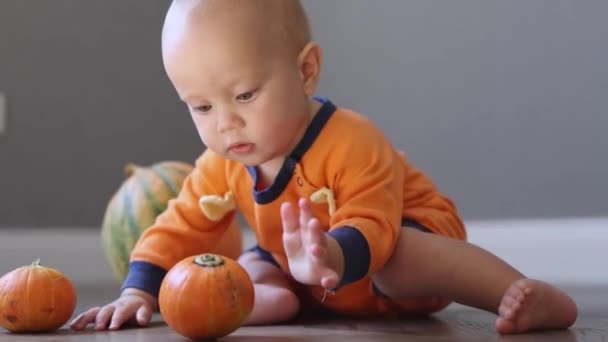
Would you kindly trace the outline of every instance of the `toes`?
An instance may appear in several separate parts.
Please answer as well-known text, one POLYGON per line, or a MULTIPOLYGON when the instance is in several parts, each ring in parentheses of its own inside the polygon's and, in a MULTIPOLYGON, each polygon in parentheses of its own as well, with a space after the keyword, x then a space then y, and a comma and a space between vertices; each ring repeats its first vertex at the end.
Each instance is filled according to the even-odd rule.
POLYGON ((522 284, 521 280, 512 284, 509 288, 505 294, 505 297, 510 297, 520 302, 520 303, 524 301, 527 294, 530 293, 530 288, 528 287, 523 283, 522 284))
POLYGON ((517 314, 517 312, 521 307, 520 303, 516 302, 514 302, 510 305, 506 305, 501 304, 498 311, 500 317, 501 317, 507 320, 514 320, 517 314))
POLYGON ((515 298, 507 294, 503 297, 503 298, 500 304, 501 308, 503 306, 511 308, 515 303, 518 303, 518 300, 515 298))
POLYGON ((501 302, 499 308, 498 312, 500 316, 506 319, 511 320, 514 318, 517 311, 521 306, 519 302, 515 299, 509 296, 505 296, 501 302))
POLYGON ((515 283, 513 283, 508 289, 505 294, 507 296, 509 296, 517 299, 517 298, 523 294, 523 289, 519 286, 518 286, 517 282, 515 283))
POLYGON ((507 328, 504 321, 510 321, 513 325, 516 320, 518 313, 522 307, 526 296, 527 289, 529 288, 524 281, 517 281, 509 287, 503 297, 498 310, 499 317, 502 320, 497 320, 497 330, 500 324, 502 330, 507 331, 513 329, 509 325, 507 328))
POLYGON ((500 317, 501 317, 507 320, 512 320, 514 317, 514 311, 510 308, 512 307, 508 306, 500 305, 498 312, 500 317))
POLYGON ((514 321, 507 320, 502 318, 503 317, 498 317, 495 324, 496 329, 498 333, 503 334, 510 334, 516 332, 516 325, 514 321))
POLYGON ((532 288, 530 285, 530 279, 521 279, 517 281, 516 281, 511 288, 517 288, 517 290, 521 292, 521 293, 524 297, 529 295, 532 294, 532 288))

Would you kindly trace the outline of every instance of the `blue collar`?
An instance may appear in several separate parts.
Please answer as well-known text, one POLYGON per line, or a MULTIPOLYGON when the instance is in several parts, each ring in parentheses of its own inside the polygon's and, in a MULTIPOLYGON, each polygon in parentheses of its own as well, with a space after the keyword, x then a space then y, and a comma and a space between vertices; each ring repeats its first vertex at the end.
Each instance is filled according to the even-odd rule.
POLYGON ((258 175, 256 167, 252 166, 246 166, 253 180, 254 185, 252 190, 255 201, 259 204, 265 204, 270 203, 280 196, 290 181, 294 173, 295 167, 302 157, 309 149, 312 145, 331 116, 337 109, 335 105, 328 99, 320 97, 313 98, 323 104, 309 125, 303 137, 292 152, 286 158, 273 183, 268 187, 260 191, 255 190, 258 182, 258 175))

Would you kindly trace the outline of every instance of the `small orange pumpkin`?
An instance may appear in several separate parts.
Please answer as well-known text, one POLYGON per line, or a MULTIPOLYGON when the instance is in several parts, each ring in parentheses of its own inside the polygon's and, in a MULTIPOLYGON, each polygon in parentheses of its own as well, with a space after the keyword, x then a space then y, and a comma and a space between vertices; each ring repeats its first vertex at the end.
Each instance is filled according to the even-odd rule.
POLYGON ((71 281, 61 272, 52 268, 41 266, 39 259, 28 266, 20 267, 6 274, 0 278, 0 326, 12 332, 48 332, 53 331, 65 324, 72 315, 75 309, 77 299, 75 289, 71 281))
POLYGON ((166 323, 174 330, 183 336, 195 339, 200 338, 218 338, 229 334, 240 327, 252 311, 254 300, 254 289, 252 281, 242 266, 232 259, 215 254, 203 254, 185 258, 174 266, 166 275, 162 282, 159 294, 159 303, 160 311, 166 323))

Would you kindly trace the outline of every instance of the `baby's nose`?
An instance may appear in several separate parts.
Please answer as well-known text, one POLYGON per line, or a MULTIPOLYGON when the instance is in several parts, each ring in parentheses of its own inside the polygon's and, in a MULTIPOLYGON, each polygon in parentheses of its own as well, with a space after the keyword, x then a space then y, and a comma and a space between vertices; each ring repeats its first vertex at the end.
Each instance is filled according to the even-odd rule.
POLYGON ((231 111, 227 111, 220 114, 217 123, 217 129, 220 133, 232 130, 243 126, 243 121, 239 115, 231 111))

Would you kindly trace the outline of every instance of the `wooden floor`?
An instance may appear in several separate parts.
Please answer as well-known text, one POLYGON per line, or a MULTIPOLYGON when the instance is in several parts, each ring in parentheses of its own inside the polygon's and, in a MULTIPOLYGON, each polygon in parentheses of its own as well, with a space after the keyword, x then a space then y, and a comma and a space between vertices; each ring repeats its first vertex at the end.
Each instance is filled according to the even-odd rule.
MULTIPOLYGON (((353 320, 333 318, 302 318, 292 323, 278 326, 252 327, 243 327, 220 341, 268 342, 307 341, 355 342, 362 341, 402 341, 406 340, 425 341, 553 341, 557 342, 572 341, 608 341, 608 285, 604 287, 586 287, 578 285, 574 287, 562 286, 571 293, 579 305, 580 314, 579 319, 569 331, 548 332, 511 336, 499 336, 494 331, 494 315, 457 305, 452 305, 442 312, 429 318, 391 321, 353 320)), ((27 335, 10 334, 0 328, 0 342, 17 341, 113 341, 187 341, 165 325, 160 316, 156 314, 150 327, 109 332, 97 332, 90 330, 82 332, 74 332, 64 327, 53 334, 27 335)), ((112 299, 117 293, 117 287, 89 285, 77 287, 79 295, 77 312, 94 305, 98 305, 112 299)))
MULTIPOLYGON (((571 236, 557 232, 557 236, 566 236, 568 244, 554 246, 555 253, 550 253, 553 249, 547 248, 546 234, 537 234, 543 237, 543 257, 551 256, 551 260, 542 259, 535 244, 530 248, 519 239, 516 244, 486 244, 486 248, 502 253, 503 257, 524 268, 528 267, 526 274, 537 276, 544 280, 564 279, 563 286, 574 298, 579 306, 579 319, 570 330, 513 336, 499 336, 494 331, 494 315, 457 305, 452 305, 445 310, 427 319, 392 321, 360 321, 321 317, 302 319, 287 325, 264 327, 243 327, 220 341, 271 342, 308 341, 352 342, 365 341, 549 341, 608 341, 608 282, 605 276, 589 277, 594 274, 601 275, 608 257, 605 247, 605 220, 597 228, 589 232, 589 239, 573 244, 581 236, 580 231, 571 236), (562 268, 548 267, 557 264, 562 268), (530 268, 536 262, 538 267, 530 268), (544 273, 545 269, 554 271, 544 273), (601 284, 592 286, 586 284, 601 284)), ((111 274, 100 246, 98 231, 93 229, 48 229, 35 230, 21 229, 3 230, 0 235, 0 275, 39 258, 47 265, 60 269, 75 283, 78 293, 77 313, 92 306, 103 304, 115 298, 118 293, 118 287, 111 274)), ((93 341, 97 342, 146 341, 189 341, 175 333, 163 323, 161 317, 157 314, 149 328, 123 330, 115 332, 97 332, 90 330, 82 332, 74 332, 64 327, 53 334, 31 335, 17 335, 9 333, 0 328, 0 342, 15 341, 93 341)), ((517 229, 510 229, 506 234, 493 230, 490 235, 500 242, 506 241, 517 229)), ((471 236, 484 244, 479 234, 489 231, 487 226, 477 231, 471 230, 471 236)), ((245 235, 244 244, 248 246, 255 242, 251 236, 245 235)), ((527 237, 523 242, 530 242, 530 224, 525 224, 527 237)), ((581 227, 585 224, 569 224, 568 230, 572 226, 581 227)), ((551 229, 555 229, 556 222, 551 222, 551 229)))

